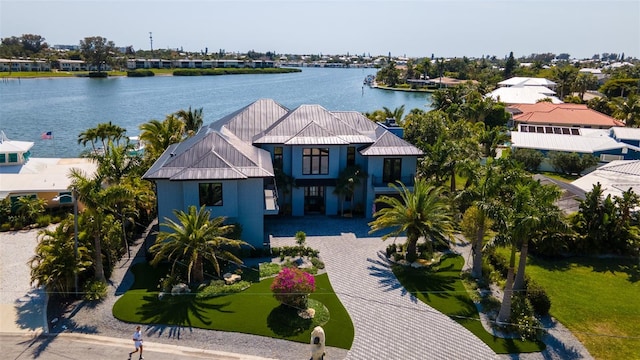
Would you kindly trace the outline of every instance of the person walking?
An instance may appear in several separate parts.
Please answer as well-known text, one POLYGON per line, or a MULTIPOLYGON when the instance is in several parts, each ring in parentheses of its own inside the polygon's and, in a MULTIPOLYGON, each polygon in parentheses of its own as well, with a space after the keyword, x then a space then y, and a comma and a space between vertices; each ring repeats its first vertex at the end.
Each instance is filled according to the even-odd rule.
POLYGON ((129 359, 131 359, 132 354, 136 353, 140 350, 139 360, 145 359, 143 357, 143 343, 141 330, 141 326, 137 326, 132 338, 133 342, 134 340, 135 351, 129 353, 129 359))

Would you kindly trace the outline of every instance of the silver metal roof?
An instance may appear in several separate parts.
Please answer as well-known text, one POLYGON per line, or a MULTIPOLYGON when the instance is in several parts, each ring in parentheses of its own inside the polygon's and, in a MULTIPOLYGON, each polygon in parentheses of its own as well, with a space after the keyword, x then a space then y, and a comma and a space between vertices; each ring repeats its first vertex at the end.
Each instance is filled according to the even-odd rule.
POLYGON ((417 156, 424 155, 421 150, 395 135, 387 130, 383 130, 381 135, 375 143, 365 149, 360 151, 361 154, 365 156, 407 156, 405 155, 417 156))
POLYGON ((640 151, 640 148, 625 143, 619 142, 608 136, 607 130, 591 131, 587 136, 583 135, 578 136, 574 135, 550 134, 535 133, 515 132, 511 132, 511 137, 512 147, 517 148, 526 148, 544 150, 586 153, 592 153, 606 150, 627 148, 636 151, 640 151))
POLYGON ((253 143, 260 144, 271 144, 275 143, 280 144, 338 144, 361 143, 373 143, 371 138, 361 133, 349 124, 319 105, 301 105, 280 119, 269 128, 254 138, 253 143), (299 135, 302 139, 296 139, 299 135))
POLYGON ((247 144, 228 131, 219 132, 211 131, 209 132, 200 132, 192 139, 168 148, 149 171, 145 174, 143 178, 152 179, 167 178, 171 180, 227 179, 241 179, 251 177, 273 177, 273 170, 270 155, 266 150, 259 149, 247 144))
POLYGON ((236 136, 246 142, 250 142, 254 136, 258 134, 273 125, 277 120, 281 118, 289 112, 287 108, 271 99, 261 99, 241 109, 218 120, 209 126, 213 129, 219 129, 223 126, 230 131, 236 136))

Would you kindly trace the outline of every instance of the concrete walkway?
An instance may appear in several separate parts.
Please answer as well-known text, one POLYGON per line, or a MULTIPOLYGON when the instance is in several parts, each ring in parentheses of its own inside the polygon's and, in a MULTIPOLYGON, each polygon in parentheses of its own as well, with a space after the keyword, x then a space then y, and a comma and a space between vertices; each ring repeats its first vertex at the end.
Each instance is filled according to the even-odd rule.
MULTIPOLYGON (((307 245, 319 250, 334 290, 351 316, 355 329, 355 337, 353 345, 347 355, 346 359, 493 359, 497 356, 488 346, 466 329, 445 315, 418 300, 402 287, 391 271, 390 266, 384 255, 384 250, 391 241, 384 242, 378 237, 358 237, 353 233, 343 233, 339 236, 308 236, 320 232, 331 231, 339 226, 340 221, 330 223, 326 218, 322 221, 309 224, 305 227, 299 226, 307 232, 307 245)), ((272 241, 272 246, 295 245, 295 237, 276 237, 272 241)), ((291 228, 289 234, 294 234, 299 229, 291 228)))
POLYGON ((38 240, 37 235, 40 229, 28 230, 5 232, 0 234, 0 333, 5 333, 35 335, 46 331, 47 324, 45 311, 46 299, 46 294, 41 288, 31 287, 30 282, 30 273, 29 260, 33 257, 38 240))

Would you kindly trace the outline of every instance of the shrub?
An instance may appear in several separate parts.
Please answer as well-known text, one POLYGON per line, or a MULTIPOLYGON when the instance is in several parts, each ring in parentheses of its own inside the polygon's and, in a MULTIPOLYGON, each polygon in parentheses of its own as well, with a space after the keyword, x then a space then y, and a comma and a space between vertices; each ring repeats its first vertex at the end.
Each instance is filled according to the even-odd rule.
POLYGON ((512 297, 511 320, 511 324, 507 326, 508 330, 517 332, 523 340, 539 340, 542 335, 541 323, 534 317, 532 305, 526 297, 520 295, 516 295, 512 297))
POLYGON ((150 77, 155 76, 154 72, 150 70, 146 70, 136 69, 138 70, 131 71, 127 71, 127 77, 150 77))
POLYGON ((45 227, 52 223, 53 221, 52 216, 47 214, 43 215, 41 215, 37 217, 36 222, 37 226, 40 227, 45 227))
POLYGON ((287 256, 300 256, 317 257, 319 253, 318 251, 313 249, 309 247, 289 246, 285 246, 283 247, 276 247, 272 248, 272 253, 274 257, 279 257, 282 259, 287 256))
POLYGON ((541 316, 545 316, 549 314, 549 312, 551 305, 551 301, 545 290, 540 285, 529 279, 527 283, 526 297, 529 301, 535 313, 541 316))
POLYGON ((295 235, 296 240, 296 244, 301 247, 304 247, 306 239, 306 233, 302 231, 298 231, 295 235))
POLYGON ((281 270, 272 283, 271 288, 275 298, 281 303, 288 306, 300 309, 306 309, 307 307, 308 295, 315 291, 315 279, 311 274, 296 268, 285 268, 281 270))
POLYGON ((84 289, 83 299, 89 301, 99 301, 104 299, 107 295, 107 284, 101 281, 95 280, 85 284, 84 289))
POLYGON ((247 281, 239 281, 235 283, 227 286, 223 280, 217 280, 212 282, 197 293, 196 298, 201 299, 214 297, 234 293, 238 293, 250 287, 251 284, 247 281))
POLYGON ((168 274, 160 279, 159 281, 158 288, 161 292, 165 292, 170 293, 174 285, 176 285, 183 282, 179 275, 173 274, 168 274))
POLYGON ((536 172, 538 169, 544 158, 544 155, 539 151, 534 149, 518 148, 513 151, 511 155, 513 159, 523 164, 526 170, 530 172, 536 172))
POLYGON ((325 264, 318 258, 316 257, 314 257, 310 260, 314 267, 318 269, 323 269, 325 268, 325 264))
POLYGON ((273 263, 261 263, 260 262, 259 267, 260 278, 268 277, 276 274, 281 270, 281 266, 279 264, 273 263))

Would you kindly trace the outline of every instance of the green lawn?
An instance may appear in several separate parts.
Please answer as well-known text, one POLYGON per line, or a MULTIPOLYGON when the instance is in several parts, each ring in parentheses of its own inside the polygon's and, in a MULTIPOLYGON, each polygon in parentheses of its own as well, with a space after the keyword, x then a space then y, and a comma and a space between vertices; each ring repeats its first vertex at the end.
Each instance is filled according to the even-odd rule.
POLYGON ((548 261, 530 257, 526 272, 532 278, 545 288, 552 301, 551 314, 570 330, 586 347, 595 359, 640 359, 640 273, 637 260, 578 258, 548 261))
POLYGON ((487 332, 482 325, 476 308, 465 288, 460 275, 464 260, 461 256, 449 256, 443 258, 438 270, 434 272, 427 270, 400 266, 394 267, 394 273, 401 283, 409 292, 428 305, 447 315, 470 331, 497 353, 501 354, 512 353, 538 352, 545 348, 544 344, 535 342, 498 338, 487 332))
MULTIPOLYGON (((176 296, 166 295, 163 300, 159 300, 157 285, 162 272, 144 263, 134 265, 135 284, 114 304, 113 315, 120 320, 133 323, 179 325, 189 327, 253 334, 294 341, 308 343, 311 331, 315 325, 311 320, 304 320, 290 313, 275 300, 270 289, 272 278, 252 284, 250 288, 242 292, 209 299, 196 299, 194 295, 176 296)), ((316 292, 309 297, 320 302, 328 309, 330 318, 326 324, 322 325, 327 334, 326 345, 350 350, 354 336, 354 329, 349 315, 335 294, 326 274, 316 276, 316 292)))

